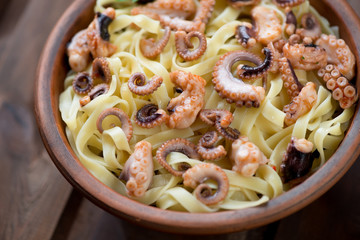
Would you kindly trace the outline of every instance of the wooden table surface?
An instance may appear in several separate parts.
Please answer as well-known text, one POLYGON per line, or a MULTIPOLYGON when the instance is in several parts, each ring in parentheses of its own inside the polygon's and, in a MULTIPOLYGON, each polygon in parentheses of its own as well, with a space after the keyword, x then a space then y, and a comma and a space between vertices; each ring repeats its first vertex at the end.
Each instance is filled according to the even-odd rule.
MULTIPOLYGON (((286 218, 266 226, 243 232, 217 236, 194 236, 176 235, 157 232, 136 226, 115 217, 99 208, 80 195, 65 179, 54 166, 41 141, 35 121, 33 109, 33 90, 37 64, 43 47, 52 28, 63 12, 74 1, 70 0, 14 0, 10 1, 0 0, 0 239, 52 240, 113 239, 144 239, 149 237, 153 239, 289 239, 360 239, 360 161, 356 162, 348 172, 335 186, 319 199, 300 211, 286 218)), ((360 15, 360 0, 349 0, 356 12, 360 15)))

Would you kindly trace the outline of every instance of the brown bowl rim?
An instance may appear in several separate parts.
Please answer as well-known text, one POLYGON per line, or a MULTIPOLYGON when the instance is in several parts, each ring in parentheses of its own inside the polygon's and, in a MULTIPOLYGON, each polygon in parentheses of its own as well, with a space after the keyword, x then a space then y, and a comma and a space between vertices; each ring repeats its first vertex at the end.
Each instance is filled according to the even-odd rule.
MULTIPOLYGON (((81 163, 71 148, 65 136, 62 123, 56 120, 59 114, 53 89, 53 74, 55 74, 55 63, 62 63, 64 51, 60 52, 61 47, 69 40, 64 36, 69 36, 69 26, 75 24, 86 9, 91 9, 95 1, 77 0, 68 8, 56 25, 48 39, 39 62, 34 94, 35 114, 40 134, 47 150, 55 165, 68 181, 94 203, 105 210, 117 216, 145 227, 168 232, 187 234, 218 234, 246 230, 273 222, 289 215, 308 205, 323 194, 335 184, 346 172, 355 161, 360 153, 359 145, 360 141, 360 125, 359 104, 357 105, 354 117, 346 136, 336 152, 325 165, 303 183, 289 191, 261 206, 246 209, 211 213, 186 213, 160 209, 155 207, 144 205, 119 194, 95 178, 81 163)), ((355 53, 357 60, 357 69, 359 69, 360 42, 353 41, 360 38, 360 20, 346 1, 328 0, 321 1, 327 6, 348 26, 356 27, 357 31, 350 31, 347 27, 347 35, 352 36, 350 44, 356 49, 355 53)), ((360 73, 356 78, 358 90, 360 81, 360 73)))

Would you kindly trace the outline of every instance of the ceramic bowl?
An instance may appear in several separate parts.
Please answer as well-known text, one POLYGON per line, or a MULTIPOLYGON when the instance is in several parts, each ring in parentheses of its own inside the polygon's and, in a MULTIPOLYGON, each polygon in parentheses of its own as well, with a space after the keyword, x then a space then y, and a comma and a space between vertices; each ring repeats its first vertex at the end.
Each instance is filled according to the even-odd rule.
MULTIPOLYGON (((59 100, 59 95, 64 89, 63 82, 69 67, 67 63, 66 45, 76 32, 87 27, 94 15, 93 11, 95 0, 76 0, 67 10, 58 22, 51 34, 43 51, 38 70, 35 91, 35 111, 40 132, 45 146, 57 168, 71 184, 90 200, 103 209, 121 218, 148 228, 175 233, 205 234, 228 233, 252 228, 267 224, 287 216, 301 209, 322 195, 341 178, 357 158, 360 152, 360 136, 359 132, 360 124, 359 103, 350 127, 342 143, 333 156, 329 159, 325 165, 303 183, 289 191, 261 206, 241 210, 210 213, 186 213, 160 209, 155 207, 144 205, 121 195, 111 189, 94 177, 81 163, 70 146, 66 137, 58 106, 59 100)), ((360 43, 360 23, 358 18, 346 1, 336 0, 313 0, 311 4, 334 25, 339 25, 341 36, 347 43, 357 58, 357 69, 359 69, 360 43)), ((357 74, 356 85, 359 93, 360 79, 360 74, 357 74)))

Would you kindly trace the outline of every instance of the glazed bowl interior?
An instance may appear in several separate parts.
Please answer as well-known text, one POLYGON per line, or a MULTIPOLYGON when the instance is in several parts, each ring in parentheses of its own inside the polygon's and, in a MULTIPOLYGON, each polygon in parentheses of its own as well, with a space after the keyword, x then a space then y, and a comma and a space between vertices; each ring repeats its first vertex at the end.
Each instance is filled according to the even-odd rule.
MULTIPOLYGON (((186 213, 160 209, 139 203, 117 193, 92 176, 90 172, 83 166, 71 148, 65 134, 65 126, 61 118, 59 110, 59 95, 64 89, 64 79, 69 69, 66 53, 66 45, 75 33, 82 29, 86 28, 93 18, 95 0, 76 0, 68 9, 56 25, 45 46, 38 68, 38 75, 35 88, 35 111, 40 132, 44 143, 53 161, 59 170, 74 187, 79 190, 89 199, 100 207, 113 214, 122 218, 149 228, 176 233, 205 234, 226 233, 244 230, 267 224, 289 215, 309 204, 324 193, 341 178, 357 158, 360 152, 359 144, 360 138, 357 133, 360 128, 359 103, 357 106, 355 114, 350 127, 342 143, 334 154, 325 165, 303 183, 289 191, 261 206, 235 211, 227 211, 212 213, 186 213)), ((330 21, 331 25, 338 25, 340 29, 340 35, 347 43, 357 59, 357 69, 359 69, 359 55, 360 43, 355 39, 360 39, 360 25, 357 17, 351 8, 345 1, 327 0, 313 0, 312 4, 318 11, 330 21)), ((360 76, 356 76, 356 87, 359 92, 360 76)))

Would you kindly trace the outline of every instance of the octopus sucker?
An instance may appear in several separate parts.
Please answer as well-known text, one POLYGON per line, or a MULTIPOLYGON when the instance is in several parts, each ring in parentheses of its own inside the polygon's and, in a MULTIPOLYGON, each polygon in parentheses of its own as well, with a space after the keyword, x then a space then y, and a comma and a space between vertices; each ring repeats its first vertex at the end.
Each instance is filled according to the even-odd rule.
POLYGON ((245 22, 235 27, 235 36, 238 42, 245 48, 250 48, 254 46, 257 43, 256 38, 256 32, 254 29, 252 24, 245 22))
POLYGON ((271 67, 273 62, 273 53, 268 48, 264 48, 263 51, 265 55, 265 58, 263 62, 257 66, 253 67, 252 67, 248 65, 239 65, 237 73, 238 74, 240 78, 249 79, 259 78, 264 76, 271 67))
POLYGON ((95 19, 91 22, 87 29, 82 30, 73 37, 70 43, 67 48, 67 53, 69 57, 69 62, 70 66, 74 71, 79 72, 84 71, 91 60, 91 56, 95 58, 98 57, 107 57, 113 54, 116 50, 116 46, 110 43, 109 40, 110 36, 107 30, 108 26, 115 17, 115 10, 112 8, 107 8, 103 13, 99 13, 95 15, 95 19))
POLYGON ((171 99, 166 109, 171 113, 168 123, 167 122, 168 127, 172 128, 183 129, 188 127, 195 121, 198 114, 202 108, 204 104, 205 93, 205 89, 206 81, 199 76, 186 72, 179 70, 170 73, 170 79, 173 84, 177 87, 182 89, 183 91, 180 95, 175 98, 171 99))
POLYGON ((280 39, 282 36, 282 28, 281 23, 279 19, 275 10, 262 6, 257 6, 252 9, 251 14, 256 26, 257 38, 258 41, 263 44, 266 45, 270 43, 280 39))
POLYGON ((154 75, 156 76, 152 77, 146 84, 146 76, 142 73, 139 72, 137 73, 132 74, 128 82, 128 86, 130 91, 135 94, 142 96, 149 95, 156 91, 161 85, 163 81, 163 78, 159 76, 154 75))
POLYGON ((355 64, 356 60, 354 55, 343 39, 337 39, 334 35, 330 35, 322 34, 320 38, 315 43, 320 46, 326 50, 327 54, 327 62, 336 66, 339 70, 346 78, 350 80, 354 78, 355 74, 355 64))
POLYGON ((265 164, 269 161, 256 145, 249 141, 249 139, 245 136, 241 136, 239 139, 233 142, 230 155, 230 159, 233 163, 233 167, 232 170, 237 172, 244 176, 248 177, 253 176, 258 168, 261 164, 265 164))
POLYGON ((141 141, 136 144, 134 152, 129 158, 126 162, 124 168, 119 177, 119 179, 126 181, 126 187, 128 195, 134 197, 142 197, 145 193, 151 184, 154 173, 154 169, 152 155, 152 147, 150 143, 146 141, 141 141))
POLYGON ((164 110, 160 109, 154 104, 150 104, 143 106, 137 113, 135 119, 136 124, 144 128, 153 128, 160 125, 165 122, 166 123, 167 122, 169 117, 164 110))
POLYGON ((283 48, 284 57, 285 57, 291 62, 292 66, 296 69, 300 69, 308 71, 317 70, 327 65, 327 56, 328 58, 327 52, 323 47, 316 45, 311 44, 307 45, 301 44, 292 44, 286 43, 283 48))
POLYGON ((192 61, 197 59, 201 57, 205 52, 207 48, 207 42, 206 38, 204 34, 200 32, 194 31, 187 33, 183 31, 177 31, 175 34, 175 39, 176 51, 178 52, 179 56, 183 58, 186 61, 192 61), (199 39, 199 45, 196 49, 192 50, 189 50, 194 47, 190 40, 192 38, 195 37, 199 39))
POLYGON ((327 66, 323 68, 318 71, 318 76, 321 77, 326 84, 326 86, 332 93, 333 98, 339 102, 341 108, 345 109, 351 107, 358 99, 358 94, 355 86, 351 84, 347 78, 342 75, 340 71, 336 66, 332 64, 328 64, 327 66))
POLYGON ((164 36, 163 34, 162 38, 155 42, 155 39, 151 38, 147 39, 141 39, 140 42, 140 49, 143 55, 148 58, 151 59, 155 59, 163 50, 167 44, 170 38, 171 34, 171 32, 170 27, 165 27, 164 36))
POLYGON ((305 42, 312 42, 316 40, 320 37, 322 33, 321 26, 319 22, 314 15, 310 13, 307 13, 303 15, 301 19, 301 24, 303 28, 297 29, 296 32, 305 42), (308 38, 309 40, 305 39, 308 38))
POLYGON ((291 8, 299 5, 303 3, 306 0, 273 0, 274 4, 275 4, 280 7, 284 8, 289 7, 291 8))
POLYGON ((289 60, 285 58, 281 58, 279 62, 280 67, 279 69, 282 76, 281 77, 284 83, 284 86, 287 90, 288 95, 289 95, 292 99, 299 95, 300 92, 303 87, 303 86, 299 81, 291 64, 289 60))
POLYGON ((291 140, 283 157, 282 163, 280 166, 280 171, 282 175, 282 180, 285 184, 292 180, 306 176, 310 172, 314 158, 314 156, 312 153, 313 147, 313 143, 305 139, 297 139, 296 137, 292 137, 291 140))
POLYGON ((92 64, 92 78, 95 80, 99 79, 104 83, 108 83, 111 81, 112 77, 112 75, 110 69, 109 64, 106 58, 104 57, 97 57, 99 58, 95 58, 92 64))
POLYGON ((225 172, 218 166, 214 164, 210 163, 201 163, 187 170, 183 175, 184 181, 184 185, 190 187, 194 189, 194 193, 197 199, 201 202, 206 205, 214 205, 219 203, 223 201, 226 197, 229 190, 229 181, 227 176, 225 172), (217 189, 215 193, 213 193, 212 189, 204 182, 208 180, 212 180, 216 181, 217 185, 217 189))
POLYGON ((185 139, 180 138, 176 138, 168 141, 162 144, 158 149, 156 153, 156 158, 160 165, 165 169, 171 174, 175 176, 182 176, 187 169, 183 169, 177 170, 173 169, 173 167, 168 164, 166 160, 167 155, 171 153, 172 152, 177 152, 185 154, 188 157, 194 159, 200 159, 200 155, 197 153, 196 149, 196 145, 185 139))
POLYGON ((308 82, 301 90, 298 96, 297 96, 292 99, 291 103, 285 106, 283 110, 286 114, 285 119, 285 123, 288 127, 289 126, 295 123, 298 118, 299 118, 310 111, 315 104, 317 100, 317 94, 316 87, 315 83, 311 82, 308 82))
POLYGON ((197 146, 197 151, 200 155, 202 159, 207 160, 216 160, 222 157, 226 156, 227 153, 225 149, 222 145, 216 146, 215 145, 218 139, 218 135, 215 130, 207 133, 205 133, 199 141, 198 145, 197 146))
POLYGON ((109 85, 105 83, 101 84, 99 84, 93 87, 87 95, 80 99, 80 104, 82 107, 89 103, 89 102, 102 95, 107 93, 109 90, 109 85))
MULTIPOLYGON (((98 116, 96 123, 97 128, 100 133, 103 133, 104 129, 103 128, 102 123, 106 117, 110 116, 114 116, 118 118, 120 120, 121 124, 121 128, 124 132, 129 142, 132 137, 133 131, 133 127, 130 119, 126 113, 122 110, 118 108, 110 108, 105 110, 98 116)), ((114 124, 110 125, 113 126, 113 125, 114 124)))
POLYGON ((261 1, 259 0, 227 0, 228 4, 233 7, 236 8, 242 8, 243 6, 256 5, 261 1))
POLYGON ((252 62, 257 65, 260 65, 262 62, 260 58, 253 54, 249 52, 240 50, 241 51, 232 51, 227 53, 220 57, 214 68, 212 82, 215 84, 214 89, 218 92, 221 97, 225 99, 230 103, 236 103, 237 106, 255 107, 259 107, 261 102, 265 99, 265 90, 263 87, 250 85, 245 83, 240 79, 234 77, 231 71, 232 67, 236 62, 241 61, 247 61, 252 62))
POLYGON ((82 95, 87 94, 92 89, 93 85, 93 80, 89 74, 85 72, 81 72, 76 75, 72 83, 73 89, 75 93, 82 95))

